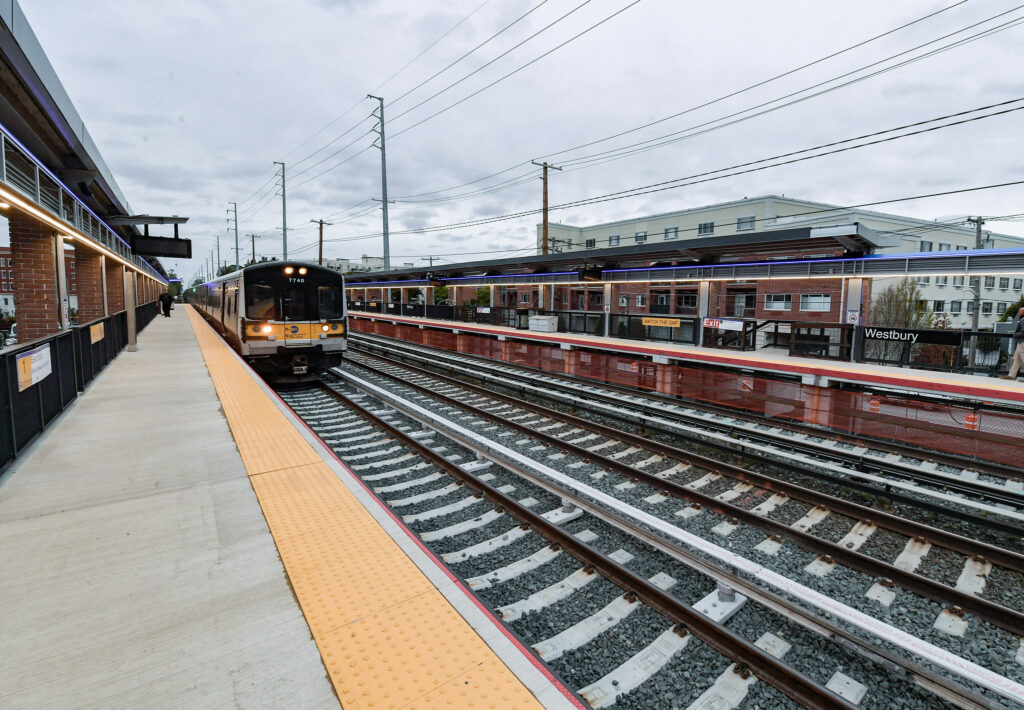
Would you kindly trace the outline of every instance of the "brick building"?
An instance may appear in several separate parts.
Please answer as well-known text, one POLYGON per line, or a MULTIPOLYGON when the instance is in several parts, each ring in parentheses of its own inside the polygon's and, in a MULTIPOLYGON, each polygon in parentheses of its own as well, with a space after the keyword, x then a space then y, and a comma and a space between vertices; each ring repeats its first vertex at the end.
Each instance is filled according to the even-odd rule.
MULTIPOLYGON (((10 247, 6 246, 0 246, 0 319, 6 319, 16 316, 15 279, 14 259, 10 247)), ((78 282, 75 256, 74 252, 65 255, 65 272, 67 276, 70 306, 73 316, 78 310, 78 282)))

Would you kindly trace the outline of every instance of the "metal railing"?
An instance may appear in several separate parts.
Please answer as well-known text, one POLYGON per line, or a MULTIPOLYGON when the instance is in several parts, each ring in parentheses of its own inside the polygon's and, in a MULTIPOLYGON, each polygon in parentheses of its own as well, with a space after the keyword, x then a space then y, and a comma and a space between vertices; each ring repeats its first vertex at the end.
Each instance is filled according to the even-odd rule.
POLYGON ((1013 351, 1013 333, 998 333, 983 331, 940 329, 911 329, 888 327, 857 326, 855 360, 864 362, 938 371, 981 374, 1002 374, 1008 370, 1013 351), (973 363, 969 362, 971 336, 977 336, 977 346, 973 363), (882 337, 871 338, 871 334, 882 337))
MULTIPOLYGON (((67 329, 57 334, 0 350, 0 470, 6 468, 78 395, 127 344, 127 311, 121 312, 67 329), (30 361, 34 354, 36 361, 36 378, 30 361)), ((137 306, 137 328, 140 333, 157 313, 157 301, 137 306)))
POLYGON ((28 151, 4 126, 0 125, 0 182, 45 212, 132 264, 145 273, 163 283, 168 283, 148 262, 132 252, 130 245, 119 236, 76 196, 49 170, 28 151))

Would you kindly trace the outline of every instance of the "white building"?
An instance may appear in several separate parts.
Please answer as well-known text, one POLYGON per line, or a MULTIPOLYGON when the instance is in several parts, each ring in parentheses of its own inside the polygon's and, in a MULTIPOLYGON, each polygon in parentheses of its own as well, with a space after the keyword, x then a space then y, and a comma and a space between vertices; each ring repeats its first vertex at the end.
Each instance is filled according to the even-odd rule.
MULTIPOLYGON (((344 273, 354 273, 378 271, 384 270, 384 262, 383 257, 379 257, 363 255, 360 260, 340 259, 325 259, 323 265, 328 268, 344 273)), ((391 268, 411 268, 415 264, 411 263, 404 263, 399 266, 394 266, 391 268)))
MULTIPOLYGON (((898 246, 879 249, 879 253, 899 253, 967 250, 976 247, 976 231, 962 220, 931 221, 772 195, 768 195, 667 213, 582 227, 549 222, 549 251, 553 253, 691 239, 797 227, 841 225, 857 222, 876 232, 898 239, 898 246)), ((962 275, 918 278, 922 299, 934 314, 947 316, 953 328, 970 327, 974 304, 971 286, 962 275)), ((982 277, 979 328, 991 328, 1006 309, 1024 294, 1024 273, 1017 277, 982 277)), ((986 229, 983 233, 984 248, 999 249, 1024 248, 1024 238, 992 232, 986 229)), ((895 279, 877 279, 872 292, 877 294, 895 279)), ((541 249, 542 229, 537 225, 538 254, 541 249)))

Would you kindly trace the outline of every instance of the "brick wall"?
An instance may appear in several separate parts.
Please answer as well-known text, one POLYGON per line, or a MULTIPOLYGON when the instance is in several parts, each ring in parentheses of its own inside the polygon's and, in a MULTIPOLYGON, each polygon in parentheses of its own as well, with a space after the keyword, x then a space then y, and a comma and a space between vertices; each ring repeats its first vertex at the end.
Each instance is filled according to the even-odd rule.
POLYGON ((86 247, 83 243, 77 242, 75 252, 75 267, 77 287, 78 307, 78 323, 85 323, 104 317, 102 270, 104 266, 104 259, 103 255, 86 247))
POLYGON ((795 279, 793 280, 763 281, 758 283, 756 317, 760 320, 786 320, 804 322, 842 322, 840 306, 843 298, 843 279, 795 279), (800 296, 804 294, 826 294, 830 296, 830 307, 828 311, 800 311, 800 296), (766 310, 764 307, 766 294, 789 294, 792 299, 789 310, 766 310))
POLYGON ((103 258, 104 265, 107 275, 107 288, 108 308, 110 313, 112 314, 125 310, 124 284, 123 273, 123 266, 112 259, 107 258, 103 258))
POLYGON ((59 324, 59 304, 57 295, 56 262, 53 229, 19 213, 13 212, 9 216, 10 244, 14 265, 14 294, 17 311, 19 341, 24 342, 57 333, 59 324))

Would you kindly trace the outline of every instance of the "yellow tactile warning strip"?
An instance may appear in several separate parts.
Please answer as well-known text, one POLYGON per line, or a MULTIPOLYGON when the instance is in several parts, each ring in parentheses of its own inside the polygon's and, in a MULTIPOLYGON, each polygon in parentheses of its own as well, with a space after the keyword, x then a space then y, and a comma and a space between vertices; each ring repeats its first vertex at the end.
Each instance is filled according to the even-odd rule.
POLYGON ((187 311, 229 424, 289 578, 342 705, 346 708, 450 707, 455 708, 540 708, 538 701, 459 614, 343 484, 270 399, 225 344, 191 307, 187 311))

